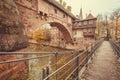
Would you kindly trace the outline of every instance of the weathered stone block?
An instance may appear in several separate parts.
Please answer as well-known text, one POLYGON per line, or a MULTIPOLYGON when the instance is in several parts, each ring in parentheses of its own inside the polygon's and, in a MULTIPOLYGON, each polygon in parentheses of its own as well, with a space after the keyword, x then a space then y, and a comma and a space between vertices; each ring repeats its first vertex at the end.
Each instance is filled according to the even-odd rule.
POLYGON ((27 46, 27 38, 24 33, 24 27, 21 21, 21 19, 19 14, 18 9, 14 1, 15 0, 0 0, 0 51, 10 51, 25 47, 27 46))

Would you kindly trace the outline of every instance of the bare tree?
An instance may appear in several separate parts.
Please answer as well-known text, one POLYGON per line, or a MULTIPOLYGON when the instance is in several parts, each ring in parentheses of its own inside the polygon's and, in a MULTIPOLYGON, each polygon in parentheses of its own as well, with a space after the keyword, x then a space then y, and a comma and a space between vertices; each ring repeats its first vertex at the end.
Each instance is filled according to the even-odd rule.
POLYGON ((104 22, 103 15, 102 14, 98 14, 97 19, 97 25, 96 23, 97 27, 98 36, 99 38, 101 34, 100 34, 104 26, 104 22))
POLYGON ((112 14, 114 20, 118 20, 120 17, 120 8, 119 8, 115 10, 114 10, 112 14))
POLYGON ((118 9, 115 9, 112 13, 110 17, 110 20, 113 22, 115 22, 115 37, 117 40, 118 32, 118 21, 120 18, 120 8, 116 8, 118 9))

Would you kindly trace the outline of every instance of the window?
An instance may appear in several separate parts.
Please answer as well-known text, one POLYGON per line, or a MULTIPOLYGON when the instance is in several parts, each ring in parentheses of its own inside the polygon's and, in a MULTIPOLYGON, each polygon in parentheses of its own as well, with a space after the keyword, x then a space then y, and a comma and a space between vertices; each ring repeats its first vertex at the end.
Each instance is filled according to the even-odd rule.
POLYGON ((57 15, 57 9, 54 9, 54 10, 57 15))
POLYGON ((39 12, 41 20, 43 19, 43 12, 41 10, 40 13, 39 12))
POLYGON ((76 23, 75 21, 74 26, 77 27, 77 22, 76 23))
POLYGON ((45 12, 44 16, 45 20, 47 20, 47 16, 48 16, 45 12))
POLYGON ((88 32, 92 32, 92 29, 89 29, 88 32))
POLYGON ((90 19, 89 24, 93 24, 93 20, 91 20, 90 19))
POLYGON ((81 26, 82 24, 80 21, 78 25, 81 26))
POLYGON ((39 13, 42 17, 43 13, 41 10, 39 13))
POLYGON ((84 25, 87 25, 87 21, 84 21, 84 25))
POLYGON ((84 29, 83 32, 87 32, 87 29, 84 29))
POLYGON ((63 14, 63 18, 65 18, 65 14, 63 14))

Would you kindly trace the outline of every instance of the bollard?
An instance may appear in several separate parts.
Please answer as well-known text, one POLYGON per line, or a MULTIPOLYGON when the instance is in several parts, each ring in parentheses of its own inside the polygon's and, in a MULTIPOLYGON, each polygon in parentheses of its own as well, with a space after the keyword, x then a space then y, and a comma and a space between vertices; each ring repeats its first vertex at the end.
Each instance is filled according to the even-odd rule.
MULTIPOLYGON (((56 71, 57 69, 57 60, 58 52, 55 52, 55 56, 56 66, 56 71)), ((56 74, 56 80, 57 80, 57 72, 56 74)))
MULTIPOLYGON (((79 80, 79 68, 77 68, 77 70, 75 72, 75 76, 76 80, 79 80)), ((77 57, 75 61, 75 66, 76 64, 75 68, 79 66, 79 57, 77 57)), ((78 53, 76 53, 76 56, 78 56, 78 53)))
MULTIPOLYGON (((46 67, 46 76, 50 75, 49 74, 49 67, 46 67)), ((50 78, 46 79, 49 80, 49 79, 50 78)))
POLYGON ((43 67, 42 72, 42 80, 45 78, 45 69, 43 67))

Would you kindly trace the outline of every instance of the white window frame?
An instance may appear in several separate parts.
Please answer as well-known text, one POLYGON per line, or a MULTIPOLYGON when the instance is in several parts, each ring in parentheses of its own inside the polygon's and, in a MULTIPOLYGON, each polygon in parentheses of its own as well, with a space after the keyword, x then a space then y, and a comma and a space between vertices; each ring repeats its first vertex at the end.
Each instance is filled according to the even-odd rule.
POLYGON ((83 24, 86 25, 88 24, 87 21, 84 21, 83 24))

